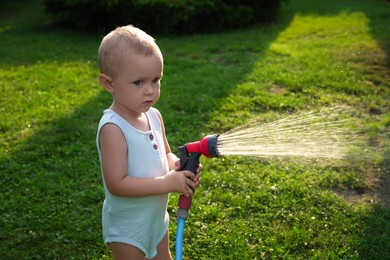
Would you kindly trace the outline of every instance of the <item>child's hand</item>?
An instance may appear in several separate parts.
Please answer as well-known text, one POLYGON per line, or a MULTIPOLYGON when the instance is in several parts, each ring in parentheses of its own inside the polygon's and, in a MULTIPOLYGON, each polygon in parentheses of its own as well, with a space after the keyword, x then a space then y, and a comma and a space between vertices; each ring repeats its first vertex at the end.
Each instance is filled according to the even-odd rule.
POLYGON ((201 178, 201 172, 203 168, 201 164, 198 165, 197 173, 194 178, 193 180, 195 183, 197 188, 200 184, 201 180, 200 176, 201 178))
MULTIPOLYGON (((202 164, 199 164, 198 166, 197 173, 193 179, 191 179, 195 182, 196 186, 193 190, 195 191, 195 190, 200 184, 201 180, 200 176, 202 169, 203 169, 202 164)), ((180 165, 180 160, 177 160, 175 163, 175 167, 176 171, 179 171, 180 165)))
POLYGON ((193 193, 197 186, 197 183, 192 180, 195 179, 195 175, 193 172, 186 170, 182 171, 171 171, 164 176, 165 182, 167 186, 168 192, 178 192, 189 198, 192 197, 193 193))

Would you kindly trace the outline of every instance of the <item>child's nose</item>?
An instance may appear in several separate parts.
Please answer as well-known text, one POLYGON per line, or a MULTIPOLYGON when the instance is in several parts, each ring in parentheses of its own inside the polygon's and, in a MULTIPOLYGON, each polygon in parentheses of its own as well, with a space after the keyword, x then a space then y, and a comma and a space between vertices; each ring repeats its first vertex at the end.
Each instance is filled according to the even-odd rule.
POLYGON ((147 85, 146 83, 145 90, 145 94, 152 94, 154 90, 153 85, 153 83, 148 83, 147 85))

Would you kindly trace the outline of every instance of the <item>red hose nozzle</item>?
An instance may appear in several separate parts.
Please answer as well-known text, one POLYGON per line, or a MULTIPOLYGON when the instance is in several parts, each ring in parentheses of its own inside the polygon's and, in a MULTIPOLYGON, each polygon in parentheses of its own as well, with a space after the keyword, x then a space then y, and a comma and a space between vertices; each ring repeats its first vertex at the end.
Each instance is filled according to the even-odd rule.
POLYGON ((217 148, 218 136, 220 135, 210 135, 203 137, 200 141, 188 143, 187 145, 186 145, 188 153, 192 153, 194 152, 199 153, 207 157, 219 157, 221 156, 218 151, 217 148))
MULTIPOLYGON (((199 163, 200 156, 203 155, 207 157, 217 157, 221 156, 217 149, 218 135, 210 135, 203 138, 199 141, 189 143, 184 146, 180 147, 181 154, 180 155, 180 170, 189 170, 196 174, 199 163)), ((192 199, 181 195, 179 201, 179 208, 182 209, 189 210, 191 206, 192 199)))

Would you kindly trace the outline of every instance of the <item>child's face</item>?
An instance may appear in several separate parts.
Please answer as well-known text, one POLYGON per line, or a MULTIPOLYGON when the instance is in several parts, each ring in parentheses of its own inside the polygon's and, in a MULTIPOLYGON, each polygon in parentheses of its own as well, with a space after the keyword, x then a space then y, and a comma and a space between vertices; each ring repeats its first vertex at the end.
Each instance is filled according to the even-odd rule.
POLYGON ((125 54, 123 65, 116 74, 116 77, 112 80, 113 96, 115 105, 120 107, 130 113, 137 115, 140 113, 148 111, 157 101, 160 95, 160 82, 163 72, 163 62, 161 57, 157 55, 147 56, 131 53, 125 54))

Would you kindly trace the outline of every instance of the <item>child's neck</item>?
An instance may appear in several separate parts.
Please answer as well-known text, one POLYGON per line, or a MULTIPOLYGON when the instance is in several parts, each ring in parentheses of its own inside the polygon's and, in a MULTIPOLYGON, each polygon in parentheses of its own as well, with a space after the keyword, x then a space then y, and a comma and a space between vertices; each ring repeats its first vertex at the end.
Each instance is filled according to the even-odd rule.
POLYGON ((146 113, 142 112, 133 112, 135 111, 130 112, 120 108, 114 104, 110 106, 110 110, 114 111, 116 113, 126 120, 128 123, 138 130, 146 132, 151 130, 148 117, 147 117, 146 113))

